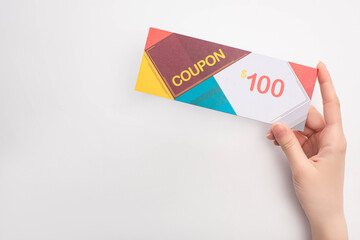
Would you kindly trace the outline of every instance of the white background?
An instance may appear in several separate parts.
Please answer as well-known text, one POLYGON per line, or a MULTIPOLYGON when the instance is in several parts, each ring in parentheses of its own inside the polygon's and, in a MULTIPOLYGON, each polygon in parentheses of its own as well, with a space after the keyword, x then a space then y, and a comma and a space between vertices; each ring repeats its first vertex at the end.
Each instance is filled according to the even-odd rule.
MULTIPOLYGON (((360 1, 217 1, 74 1, 20 1, 0 0, 0 239, 254 239, 310 239, 310 229, 293 190, 288 164, 282 152, 265 139, 268 126, 261 123, 137 92, 134 89, 149 25, 156 27, 252 51, 273 57, 313 66, 320 60, 324 61, 330 70, 341 102, 345 133, 348 141, 345 183, 345 211, 351 239, 360 239, 360 171, 359 106, 360 1)), ((312 103, 321 110, 321 98, 317 85, 312 103)))

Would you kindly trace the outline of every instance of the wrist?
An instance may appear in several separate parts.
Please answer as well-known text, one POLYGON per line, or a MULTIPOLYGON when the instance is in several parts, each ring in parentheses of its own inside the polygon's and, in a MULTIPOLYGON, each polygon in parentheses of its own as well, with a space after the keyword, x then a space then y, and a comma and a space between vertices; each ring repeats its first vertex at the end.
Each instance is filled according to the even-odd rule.
POLYGON ((339 214, 335 216, 330 218, 326 218, 321 220, 309 220, 310 222, 312 237, 313 240, 347 240, 348 238, 346 221, 344 215, 345 214, 339 214))

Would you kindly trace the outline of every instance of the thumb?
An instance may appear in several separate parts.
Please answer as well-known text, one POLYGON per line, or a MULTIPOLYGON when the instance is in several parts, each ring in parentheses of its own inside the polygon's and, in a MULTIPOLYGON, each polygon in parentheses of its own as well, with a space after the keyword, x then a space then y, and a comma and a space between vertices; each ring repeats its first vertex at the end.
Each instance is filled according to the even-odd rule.
POLYGON ((286 155, 290 163, 292 169, 305 162, 304 159, 308 159, 303 151, 301 146, 293 131, 288 127, 285 125, 281 123, 276 123, 272 125, 272 132, 276 140, 279 144, 286 155))

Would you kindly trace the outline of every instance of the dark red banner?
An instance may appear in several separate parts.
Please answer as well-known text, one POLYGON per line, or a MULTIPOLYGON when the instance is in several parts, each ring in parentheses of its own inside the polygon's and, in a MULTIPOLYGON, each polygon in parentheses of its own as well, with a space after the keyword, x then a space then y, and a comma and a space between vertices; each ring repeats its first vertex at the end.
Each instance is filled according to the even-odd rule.
POLYGON ((176 98, 188 90, 197 85, 238 60, 250 53, 250 52, 207 41, 178 34, 173 33, 168 36, 147 49, 146 52, 164 82, 175 99, 176 98))

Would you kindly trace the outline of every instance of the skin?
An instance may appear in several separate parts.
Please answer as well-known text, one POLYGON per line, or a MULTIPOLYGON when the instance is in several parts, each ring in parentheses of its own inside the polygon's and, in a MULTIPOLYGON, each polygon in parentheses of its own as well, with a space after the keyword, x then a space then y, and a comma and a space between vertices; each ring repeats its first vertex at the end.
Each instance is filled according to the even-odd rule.
POLYGON ((343 132, 339 100, 334 89, 330 75, 324 63, 320 62, 317 67, 318 71, 318 80, 323 101, 323 117, 312 105, 310 107, 304 131, 302 132, 292 130, 284 124, 279 123, 275 123, 268 133, 267 138, 274 141, 275 145, 280 146, 286 155, 289 162, 292 173, 294 187, 299 201, 309 221, 312 233, 312 240, 343 240, 348 239, 346 223, 343 208, 343 192, 344 172, 346 145, 346 140, 343 132))

